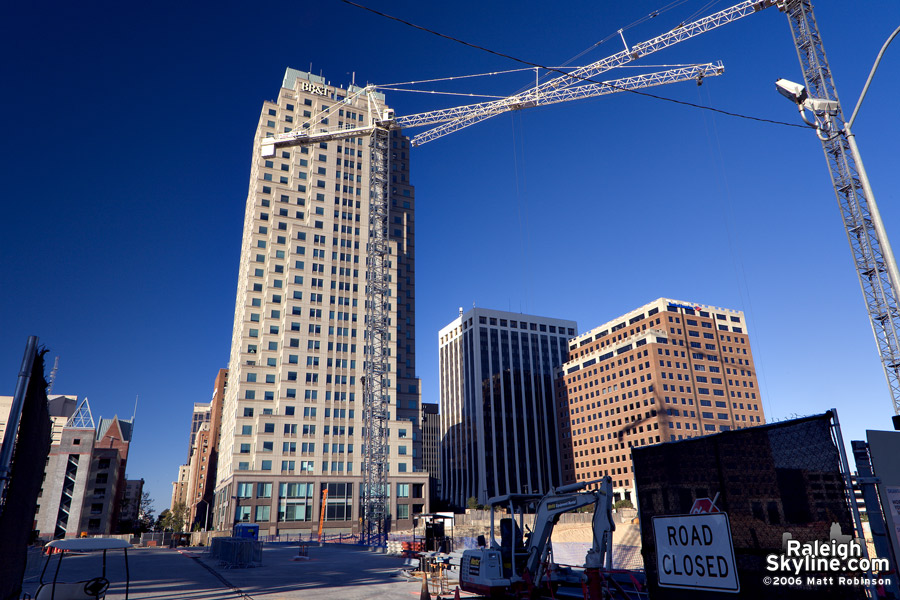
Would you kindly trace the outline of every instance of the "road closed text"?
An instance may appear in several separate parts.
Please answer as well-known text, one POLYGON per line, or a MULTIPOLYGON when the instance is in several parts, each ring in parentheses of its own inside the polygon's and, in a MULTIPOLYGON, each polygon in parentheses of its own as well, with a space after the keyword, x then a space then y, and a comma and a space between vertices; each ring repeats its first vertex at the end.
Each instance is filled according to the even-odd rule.
POLYGON ((738 592, 739 588, 727 515, 719 513, 669 517, 655 517, 653 521, 659 573, 660 586, 738 592))
POLYGON ((725 557, 717 554, 704 553, 713 543, 713 536, 711 528, 706 523, 699 526, 694 525, 666 526, 666 535, 670 546, 682 548, 687 551, 682 554, 677 553, 665 554, 662 558, 663 572, 668 575, 684 575, 691 576, 695 574, 699 577, 724 578, 728 577, 730 573, 729 564, 725 557))

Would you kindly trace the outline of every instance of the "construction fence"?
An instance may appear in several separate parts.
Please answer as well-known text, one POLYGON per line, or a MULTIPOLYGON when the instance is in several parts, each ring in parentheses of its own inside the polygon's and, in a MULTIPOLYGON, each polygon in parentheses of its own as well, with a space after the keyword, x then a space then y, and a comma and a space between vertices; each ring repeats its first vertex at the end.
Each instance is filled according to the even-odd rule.
POLYGON ((219 537, 211 539, 208 553, 209 557, 218 561, 220 565, 226 568, 238 568, 257 567, 262 565, 262 552, 263 542, 242 538, 219 537))
POLYGON ((659 516, 688 515, 697 499, 715 499, 716 508, 727 515, 730 526, 740 591, 730 597, 753 599, 762 598, 864 598, 864 587, 815 585, 811 586, 774 586, 765 582, 769 576, 784 574, 766 571, 766 557, 770 554, 781 554, 786 534, 799 542, 829 541, 833 532, 854 535, 848 494, 842 467, 831 412, 821 415, 670 443, 633 449, 634 474, 640 515, 643 555, 651 597, 655 600, 699 600, 715 597, 713 592, 660 587, 653 519, 659 516))

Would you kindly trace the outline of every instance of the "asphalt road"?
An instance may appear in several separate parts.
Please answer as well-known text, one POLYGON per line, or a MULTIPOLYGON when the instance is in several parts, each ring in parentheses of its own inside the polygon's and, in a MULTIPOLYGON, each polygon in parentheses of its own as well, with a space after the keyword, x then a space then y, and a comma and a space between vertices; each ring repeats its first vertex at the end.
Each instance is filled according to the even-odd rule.
MULTIPOLYGON (((135 600, 232 600, 241 598, 245 600, 318 600, 331 599, 354 600, 382 599, 387 600, 408 600, 420 598, 421 580, 409 580, 401 574, 401 569, 408 566, 405 559, 374 553, 352 546, 330 546, 309 548, 309 560, 293 560, 297 554, 297 546, 265 547, 262 566, 253 568, 229 569, 204 556, 202 548, 181 551, 159 548, 137 548, 129 552, 130 587, 129 598, 135 600)), ((102 561, 100 555, 96 553, 63 558, 58 581, 85 581, 102 573, 102 561)), ((107 560, 107 578, 111 582, 107 600, 123 600, 125 596, 125 571, 122 553, 110 551, 107 560)), ((27 581, 24 590, 34 595, 38 586, 38 581, 27 581)), ((54 557, 44 579, 52 580, 57 561, 54 557)))

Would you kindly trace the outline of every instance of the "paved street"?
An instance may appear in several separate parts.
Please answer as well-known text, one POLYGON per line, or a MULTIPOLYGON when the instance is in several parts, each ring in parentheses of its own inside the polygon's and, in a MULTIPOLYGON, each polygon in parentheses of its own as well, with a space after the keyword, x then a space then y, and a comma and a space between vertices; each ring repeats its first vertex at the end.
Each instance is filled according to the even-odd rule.
MULTIPOLYGON (((179 552, 171 549, 137 548, 129 552, 131 579, 130 598, 137 600, 233 600, 239 598, 255 600, 318 600, 331 599, 364 600, 370 599, 407 600, 418 598, 421 590, 421 580, 409 581, 399 573, 406 563, 404 559, 377 554, 350 546, 313 547, 309 549, 309 560, 295 561, 297 546, 287 547, 265 547, 263 554, 263 567, 247 569, 224 569, 202 555, 202 548, 179 552)), ((100 554, 67 557, 63 561, 59 581, 76 581, 89 579, 100 574, 101 566, 100 554)), ((111 582, 107 600, 124 599, 124 564, 121 553, 110 552, 107 567, 107 577, 111 582)), ((24 591, 34 594, 37 588, 37 581, 26 582, 24 591)), ((54 557, 45 579, 51 579, 57 562, 54 557)))

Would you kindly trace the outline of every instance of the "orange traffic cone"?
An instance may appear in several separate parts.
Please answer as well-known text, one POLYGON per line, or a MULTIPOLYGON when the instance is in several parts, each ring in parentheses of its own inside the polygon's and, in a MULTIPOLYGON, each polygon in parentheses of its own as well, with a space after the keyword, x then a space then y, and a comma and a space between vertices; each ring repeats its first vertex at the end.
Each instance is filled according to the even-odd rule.
POLYGON ((430 595, 427 584, 427 573, 423 573, 423 582, 419 600, 432 600, 430 595))
POLYGON ((460 600, 460 590, 459 586, 456 586, 456 587, 453 600, 460 600))

